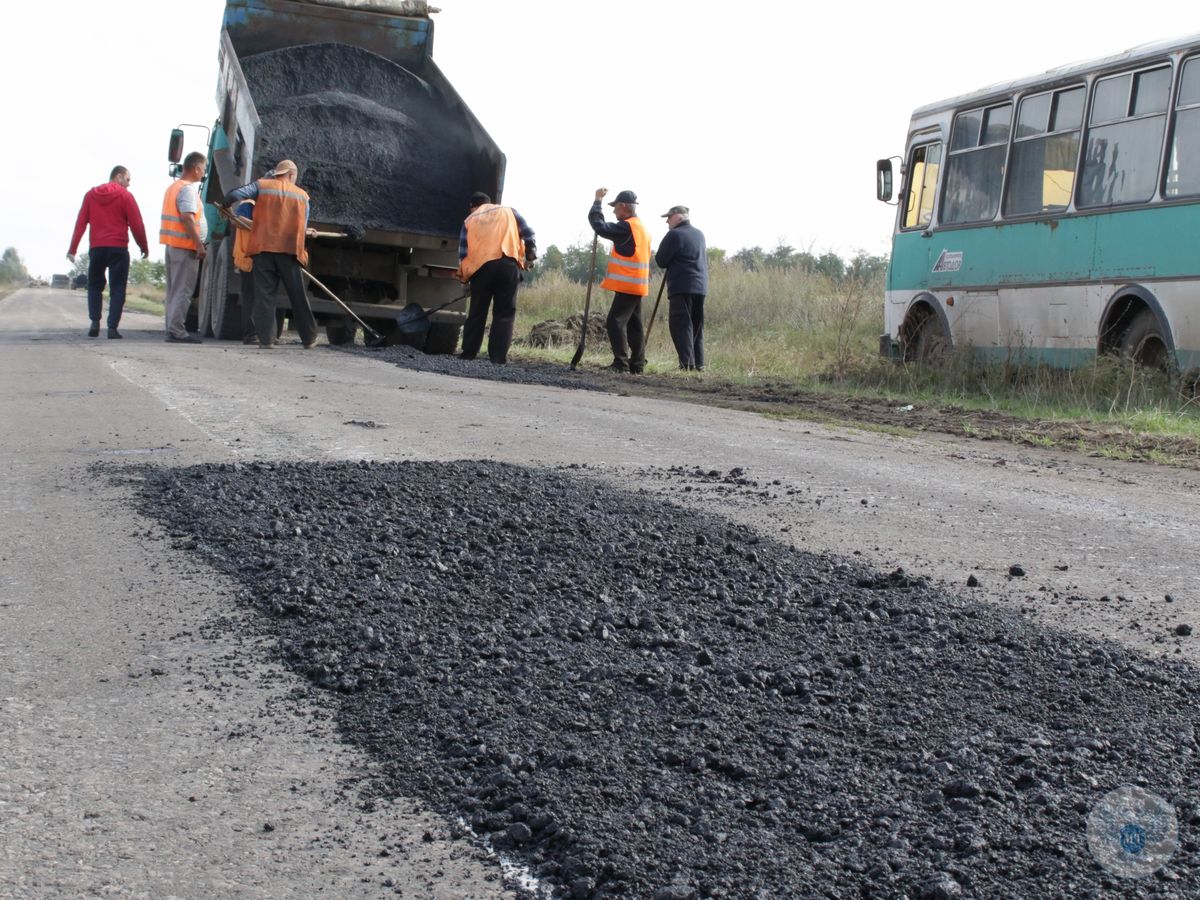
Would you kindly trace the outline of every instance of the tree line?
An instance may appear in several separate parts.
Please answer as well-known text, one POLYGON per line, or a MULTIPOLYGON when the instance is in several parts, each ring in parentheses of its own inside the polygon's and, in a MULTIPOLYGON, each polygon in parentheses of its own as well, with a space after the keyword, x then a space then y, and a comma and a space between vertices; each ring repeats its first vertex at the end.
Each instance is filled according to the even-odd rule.
MULTIPOLYGON (((725 265, 735 266, 750 272, 769 270, 797 270, 806 274, 826 277, 838 283, 849 280, 867 281, 885 273, 888 261, 887 257, 860 252, 850 259, 844 259, 836 253, 828 252, 818 255, 781 243, 768 252, 759 246, 744 248, 731 256, 722 248, 710 247, 707 252, 710 269, 725 265)), ((542 273, 561 272, 570 280, 585 284, 591 270, 591 244, 571 244, 564 251, 555 245, 550 245, 541 256, 537 265, 526 277, 532 281, 542 273)), ((597 273, 604 271, 604 253, 599 252, 597 262, 597 273)), ((652 276, 661 272, 651 260, 652 276)))
POLYGON ((15 247, 6 248, 0 258, 0 283, 13 284, 28 281, 29 274, 15 247))

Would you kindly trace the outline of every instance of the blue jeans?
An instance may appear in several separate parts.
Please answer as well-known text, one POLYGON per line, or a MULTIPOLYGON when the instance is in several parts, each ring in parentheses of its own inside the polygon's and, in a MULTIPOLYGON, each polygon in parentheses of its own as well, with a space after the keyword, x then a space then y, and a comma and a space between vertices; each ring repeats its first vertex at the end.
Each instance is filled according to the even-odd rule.
POLYGON ((130 264, 130 256, 127 248, 107 247, 90 247, 89 252, 88 285, 88 309, 90 321, 99 323, 102 313, 102 295, 106 285, 105 272, 109 291, 109 309, 107 323, 108 329, 116 329, 120 322, 125 302, 126 288, 130 264))

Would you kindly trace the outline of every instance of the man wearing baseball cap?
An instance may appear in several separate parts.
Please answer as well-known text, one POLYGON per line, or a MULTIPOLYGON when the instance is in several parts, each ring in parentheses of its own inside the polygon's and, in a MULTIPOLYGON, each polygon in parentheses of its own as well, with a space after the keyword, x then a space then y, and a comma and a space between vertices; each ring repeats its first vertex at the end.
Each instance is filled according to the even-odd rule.
POLYGON ((617 222, 607 223, 600 203, 607 194, 606 187, 595 191, 595 199, 589 215, 589 224, 598 236, 613 243, 601 287, 614 292, 606 324, 615 359, 609 368, 615 371, 641 374, 645 365, 644 331, 641 301, 649 292, 651 246, 649 235, 637 215, 637 195, 631 190, 622 190, 609 205, 613 207, 617 222))
POLYGON ((704 303, 708 285, 708 269, 705 237, 702 232, 691 224, 689 207, 676 205, 663 215, 670 229, 660 244, 655 256, 656 264, 665 271, 670 308, 668 323, 681 369, 702 371, 704 366, 703 328, 704 324, 704 303))
POLYGON ((304 238, 316 232, 307 228, 309 212, 309 195, 297 186, 298 168, 292 160, 284 159, 259 180, 235 189, 225 196, 221 205, 227 207, 249 200, 255 200, 253 226, 245 243, 245 254, 252 262, 254 285, 254 308, 252 318, 260 349, 272 348, 276 340, 275 293, 281 282, 291 304, 292 318, 300 333, 305 349, 315 347, 317 340, 317 325, 309 303, 301 269, 309 260, 304 238))

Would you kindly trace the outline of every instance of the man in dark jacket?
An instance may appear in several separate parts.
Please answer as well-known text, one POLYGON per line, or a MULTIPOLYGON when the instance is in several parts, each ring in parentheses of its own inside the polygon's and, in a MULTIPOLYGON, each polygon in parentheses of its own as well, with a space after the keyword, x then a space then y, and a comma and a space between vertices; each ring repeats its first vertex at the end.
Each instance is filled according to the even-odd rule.
POLYGON ((669 303, 669 329, 677 352, 680 369, 702 371, 704 366, 703 328, 704 324, 704 302, 708 287, 708 270, 705 238, 700 230, 691 225, 688 206, 674 206, 664 216, 670 229, 662 241, 655 255, 655 262, 666 274, 669 303))
POLYGON ((115 166, 111 172, 109 181, 88 191, 83 200, 66 257, 73 263, 85 228, 89 228, 88 310, 91 323, 88 335, 97 338, 102 310, 102 294, 107 282, 110 300, 107 321, 108 338, 121 339, 118 327, 123 309, 130 263, 128 239, 131 230, 145 260, 148 256, 148 245, 142 216, 133 196, 127 189, 132 177, 124 166, 115 166))

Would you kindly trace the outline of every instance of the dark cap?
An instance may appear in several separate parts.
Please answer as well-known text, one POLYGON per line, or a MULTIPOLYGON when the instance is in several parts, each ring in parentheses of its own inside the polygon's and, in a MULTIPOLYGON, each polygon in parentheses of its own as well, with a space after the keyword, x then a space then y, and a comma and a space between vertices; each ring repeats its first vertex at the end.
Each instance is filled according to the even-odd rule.
POLYGON ((617 195, 614 201, 612 201, 607 205, 614 206, 619 203, 624 203, 636 205, 638 202, 635 192, 628 190, 622 190, 617 195))
POLYGON ((689 215, 689 208, 681 205, 677 205, 670 208, 667 213, 661 215, 664 218, 668 218, 673 215, 678 214, 685 215, 685 216, 689 215))
POLYGON ((490 197, 488 194, 481 192, 476 192, 471 195, 469 202, 469 206, 472 208, 485 204, 489 204, 492 202, 490 197))

